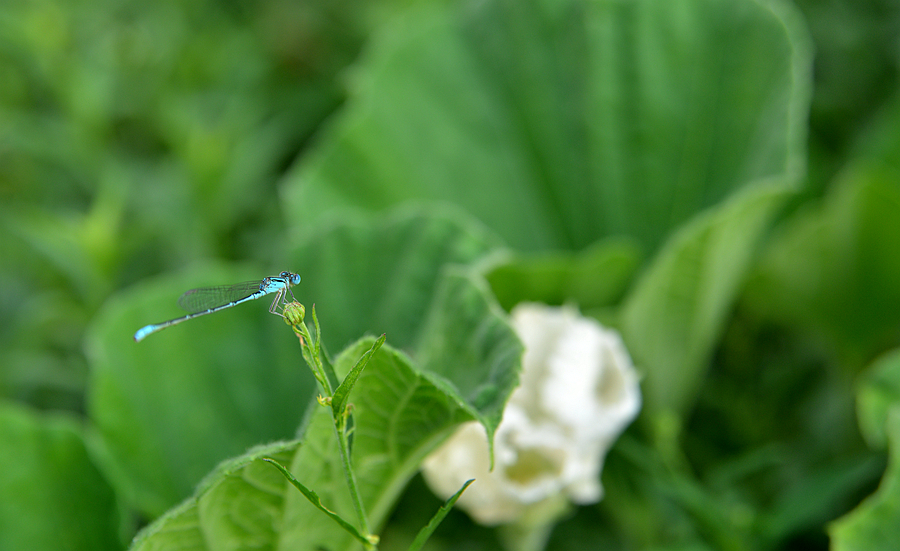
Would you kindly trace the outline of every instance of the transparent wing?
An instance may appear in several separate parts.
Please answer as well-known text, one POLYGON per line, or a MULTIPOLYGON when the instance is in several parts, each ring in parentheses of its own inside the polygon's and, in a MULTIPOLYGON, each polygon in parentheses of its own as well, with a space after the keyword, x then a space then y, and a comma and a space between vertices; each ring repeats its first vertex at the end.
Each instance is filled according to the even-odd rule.
POLYGON ((178 304, 181 308, 190 313, 196 313, 227 304, 247 297, 260 290, 261 281, 257 280, 229 285, 216 286, 193 289, 186 292, 178 299, 178 304))

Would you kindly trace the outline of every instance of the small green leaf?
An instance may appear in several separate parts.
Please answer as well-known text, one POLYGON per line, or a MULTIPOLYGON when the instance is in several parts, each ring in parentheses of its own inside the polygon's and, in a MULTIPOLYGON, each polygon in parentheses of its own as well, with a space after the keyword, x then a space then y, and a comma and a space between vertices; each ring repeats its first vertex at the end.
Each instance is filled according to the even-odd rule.
POLYGON ((313 505, 324 513, 338 524, 342 528, 366 546, 370 544, 367 538, 362 534, 351 524, 346 521, 341 517, 323 505, 318 495, 300 482, 282 465, 273 459, 264 457, 262 460, 273 464, 293 486, 297 488, 313 505))
POLYGON ((900 407, 894 406, 888 414, 885 430, 888 440, 890 452, 889 464, 877 491, 851 512, 834 522, 829 528, 833 551, 860 551, 876 549, 892 549, 896 547, 900 517, 900 407))
POLYGON ((333 414, 336 420, 343 415, 350 393, 362 372, 365 368, 372 356, 384 343, 386 338, 386 334, 382 334, 375 342, 370 349, 365 352, 346 376, 335 391, 332 397, 332 404, 333 414))
POLYGON ((485 276, 503 309, 509 310, 519 302, 528 301, 556 305, 573 302, 583 311, 610 306, 619 300, 632 280, 640 262, 640 255, 636 242, 620 239, 605 239, 578 253, 572 253, 560 251, 534 254, 515 254, 491 267, 485 276))
POLYGON ((886 424, 889 411, 893 408, 900 407, 900 349, 896 349, 877 359, 861 378, 857 393, 857 410, 860 428, 869 445, 879 450, 887 445, 886 424))
POLYGON ((451 509, 462 494, 475 479, 470 479, 464 483, 460 490, 450 497, 441 507, 428 524, 419 531, 416 537, 410 546, 408 551, 417 551, 421 548, 451 509))

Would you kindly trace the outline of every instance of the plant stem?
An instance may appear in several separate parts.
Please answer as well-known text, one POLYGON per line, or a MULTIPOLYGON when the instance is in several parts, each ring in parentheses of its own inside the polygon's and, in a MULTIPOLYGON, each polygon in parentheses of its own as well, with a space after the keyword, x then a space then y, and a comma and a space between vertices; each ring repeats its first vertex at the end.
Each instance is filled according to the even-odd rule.
MULTIPOLYGON (((349 435, 347 427, 347 422, 349 414, 345 405, 343 412, 333 412, 332 416, 340 450, 342 466, 360 526, 360 531, 369 539, 372 550, 377 540, 377 536, 370 534, 366 513, 353 470, 350 456, 349 435)), ((301 338, 301 344, 304 358, 310 366, 326 397, 325 403, 329 403, 334 391, 320 358, 321 348, 319 323, 313 305, 312 314, 316 331, 315 339, 313 339, 308 328, 302 318, 296 323, 292 323, 292 328, 301 338)))
POLYGON ((346 417, 343 422, 335 421, 335 428, 338 439, 342 462, 343 469, 360 524, 361 531, 368 536, 370 532, 363 503, 360 495, 351 463, 350 456, 348 432, 346 426, 346 417))

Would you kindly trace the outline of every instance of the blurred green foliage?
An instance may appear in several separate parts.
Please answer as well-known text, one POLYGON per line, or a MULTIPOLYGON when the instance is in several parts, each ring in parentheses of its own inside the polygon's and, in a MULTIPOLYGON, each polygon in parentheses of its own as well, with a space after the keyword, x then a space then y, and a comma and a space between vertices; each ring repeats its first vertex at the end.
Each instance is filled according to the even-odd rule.
MULTIPOLYGON (((258 305, 202 319, 137 346, 129 337, 139 325, 177 316, 173 300, 186 288, 256 278, 286 269, 301 272, 300 301, 319 305, 327 347, 334 356, 365 333, 388 332, 388 342, 447 376, 470 353, 467 329, 491 327, 502 314, 494 304, 475 315, 456 296, 495 297, 505 309, 522 300, 578 303, 584 311, 620 328, 644 376, 645 412, 608 456, 603 475, 606 496, 598 506, 580 508, 551 536, 551 549, 826 549, 877 549, 898 538, 896 349, 900 346, 900 49, 900 7, 893 0, 747 0, 341 1, 235 0, 227 2, 37 1, 0 3, 0 399, 0 549, 114 549, 124 547, 139 527, 190 494, 204 473, 254 444, 294 436, 312 388, 284 328, 258 305)), ((416 479, 387 520, 383 549, 411 539, 438 502, 416 479)), ((454 511, 436 533, 432 548, 491 548, 495 536, 454 511)), ((232 495, 228 477, 210 479, 219 497, 232 495)), ((189 523, 193 509, 183 506, 171 518, 189 523)))
POLYGON ((87 322, 112 292, 146 276, 212 258, 271 262, 284 235, 276 200, 276 180, 344 96, 340 72, 356 56, 376 9, 328 2, 100 2, 7 2, 0 9, 0 225, 4 260, 0 273, 4 325, 0 384, 3 394, 47 407, 80 408, 85 369, 80 343, 87 322))

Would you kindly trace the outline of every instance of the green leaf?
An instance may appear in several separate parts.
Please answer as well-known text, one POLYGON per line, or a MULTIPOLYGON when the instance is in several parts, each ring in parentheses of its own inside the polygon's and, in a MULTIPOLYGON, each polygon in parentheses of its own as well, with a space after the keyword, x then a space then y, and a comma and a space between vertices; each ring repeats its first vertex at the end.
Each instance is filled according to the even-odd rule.
POLYGON ((350 394, 359 377, 373 355, 384 343, 387 335, 383 335, 377 339, 370 349, 363 354, 351 370, 343 379, 333 395, 331 405, 334 417, 336 420, 343 415, 350 394))
POLYGON ((878 449, 884 448, 887 443, 886 427, 885 426, 889 411, 893 408, 900 407, 900 349, 895 349, 876 360, 862 377, 857 390, 857 410, 860 428, 869 445, 878 449))
POLYGON ((0 549, 40 551, 61 549, 80 550, 120 550, 118 509, 113 491, 89 458, 78 421, 68 416, 39 414, 15 405, 0 402, 0 549))
POLYGON ((572 302, 578 304, 582 311, 611 306, 620 299, 631 282, 640 262, 640 255, 634 243, 619 239, 605 239, 578 253, 570 253, 561 251, 531 254, 518 254, 499 262, 487 272, 486 277, 503 309, 509 310, 519 302, 528 301, 557 305, 572 302))
MULTIPOLYGON (((172 327, 135 344, 130 337, 139 326, 179 315, 174 302, 183 291, 193 287, 252 279, 284 269, 301 273, 304 281, 293 290, 300 300, 316 303, 328 350, 341 350, 350 338, 369 332, 388 333, 401 346, 413 348, 428 314, 444 263, 476 261, 498 244, 477 225, 445 216, 434 217, 407 212, 377 223, 357 222, 333 225, 296 246, 285 265, 268 271, 205 268, 115 297, 96 320, 87 345, 92 368, 88 409, 99 434, 97 450, 116 488, 141 511, 152 518, 190 494, 198 479, 218 462, 260 442, 294 436, 308 397, 314 392, 313 380, 302 360, 296 339, 279 318, 269 314, 265 302, 250 303, 172 327)), ((482 320, 465 318, 460 321, 477 326, 482 320)), ((496 317, 500 311, 484 311, 483 316, 496 317)))
POLYGON ((673 229, 755 180, 797 173, 803 166, 810 65, 809 43, 802 25, 786 3, 712 0, 554 1, 489 0, 475 3, 430 3, 418 6, 377 36, 354 81, 356 95, 315 151, 303 159, 284 188, 288 217, 304 229, 338 207, 372 212, 409 200, 439 201, 463 206, 519 250, 580 249, 607 235, 628 235, 653 254, 673 229))
POLYGON ((471 219, 453 211, 430 209, 404 209, 378 219, 346 219, 326 225, 305 236, 291 248, 287 256, 291 266, 297 266, 304 280, 294 291, 301 303, 314 303, 323 331, 322 337, 327 349, 340 350, 364 334, 387 334, 390 342, 401 348, 412 347, 418 340, 444 264, 472 264, 500 246, 499 241, 471 219))
MULTIPOLYGON (((302 440, 261 446, 236 459, 225 462, 204 480, 193 497, 152 524, 135 539, 134 550, 179 548, 189 550, 262 548, 347 550, 355 548, 356 540, 335 523, 330 521, 275 469, 256 459, 269 457, 286 466, 300 483, 317 494, 323 505, 345 519, 355 518, 338 456, 332 416, 328 408, 316 406, 302 440)), ((400 491, 418 469, 420 461, 460 421, 471 418, 452 397, 440 390, 416 369, 405 354, 384 344, 372 357, 355 385, 352 414, 354 422, 352 461, 362 497, 373 529, 378 530, 383 526, 400 491)), ((346 376, 364 352, 371 348, 376 339, 364 338, 345 350, 336 358, 335 369, 339 376, 346 376)))
MULTIPOLYGON (((456 398, 432 383, 405 355, 386 344, 374 354, 357 382, 354 391, 352 461, 360 493, 366 508, 371 529, 377 533, 385 522, 399 493, 417 470, 422 459, 460 422, 472 418, 466 411, 476 408, 472 403, 457 403, 456 398)), ((315 490, 328 507, 346 519, 355 518, 338 455, 338 448, 330 413, 323 407, 314 416, 304 436, 304 443, 288 468, 302 483, 315 490)), ((344 549, 351 538, 331 522, 323 523, 320 515, 309 514, 312 507, 295 491, 288 499, 282 544, 290 548, 305 548, 318 545, 333 549, 344 549)), ((376 339, 366 337, 342 352, 335 362, 335 369, 339 377, 345 376, 364 352, 370 349, 376 339)), ((483 363, 480 368, 484 378, 488 368, 483 363)))
POLYGON ((257 447, 236 458, 224 461, 202 481, 194 495, 166 513, 144 529, 135 537, 130 550, 150 551, 175 549, 186 551, 246 549, 270 546, 276 541, 284 506, 286 491, 296 492, 279 472, 259 459, 272 458, 280 462, 289 462, 299 446, 299 441, 286 441, 257 447))
MULTIPOLYGON (((421 367, 418 361, 412 363, 405 354, 385 345, 373 357, 357 383, 353 401, 353 464, 373 529, 382 525, 397 494, 419 467, 421 460, 460 422, 473 418, 473 411, 486 418, 483 406, 464 399, 460 401, 459 396, 434 383, 432 375, 421 367)), ((372 345, 374 339, 366 338, 344 352, 336 361, 336 370, 340 376, 347 373, 357 358, 372 345)), ((484 380, 490 379, 492 367, 487 358, 481 358, 469 372, 484 380)), ((463 358, 458 357, 455 362, 459 371, 468 370, 463 358)), ((519 364, 505 366, 514 373, 519 364)), ((507 396, 513 389, 508 387, 502 390, 507 396)))
POLYGON ((622 314, 623 337, 636 364, 647 375, 642 385, 646 410, 683 412, 692 402, 700 386, 715 343, 723 330, 723 323, 745 278, 758 243, 777 209, 782 206, 792 189, 782 182, 774 181, 748 189, 721 206, 709 211, 675 234, 644 274, 624 303, 622 314))
POLYGON ((421 529, 407 551, 417 551, 421 548, 454 505, 462 494, 475 480, 471 479, 466 481, 459 491, 446 500, 439 510, 429 522, 426 526, 421 529))
POLYGON ((830 526, 831 548, 835 551, 849 551, 893 548, 900 537, 900 464, 900 407, 893 406, 887 417, 885 428, 890 450, 890 461, 877 491, 854 510, 839 519, 830 526))
POLYGON ((187 288, 257 279, 271 274, 260 270, 205 267, 139 287, 112 300, 96 319, 88 337, 87 351, 92 365, 87 408, 96 428, 96 447, 104 469, 117 489, 136 509, 153 518, 189 495, 200 478, 220 461, 261 442, 293 436, 315 386, 308 369, 303 365, 296 339, 280 318, 269 314, 265 299, 190 321, 157 333, 136 344, 131 337, 134 331, 145 324, 179 316, 176 300, 187 288))
POLYGON ((748 287, 742 302, 760 317, 777 321, 824 343, 825 353, 837 355, 837 361, 852 373, 858 371, 875 356, 896 345, 900 316, 900 259, 896 247, 900 240, 900 186, 900 172, 882 163, 866 162, 849 167, 833 185, 833 190, 821 204, 808 207, 789 220, 771 240, 748 287))

